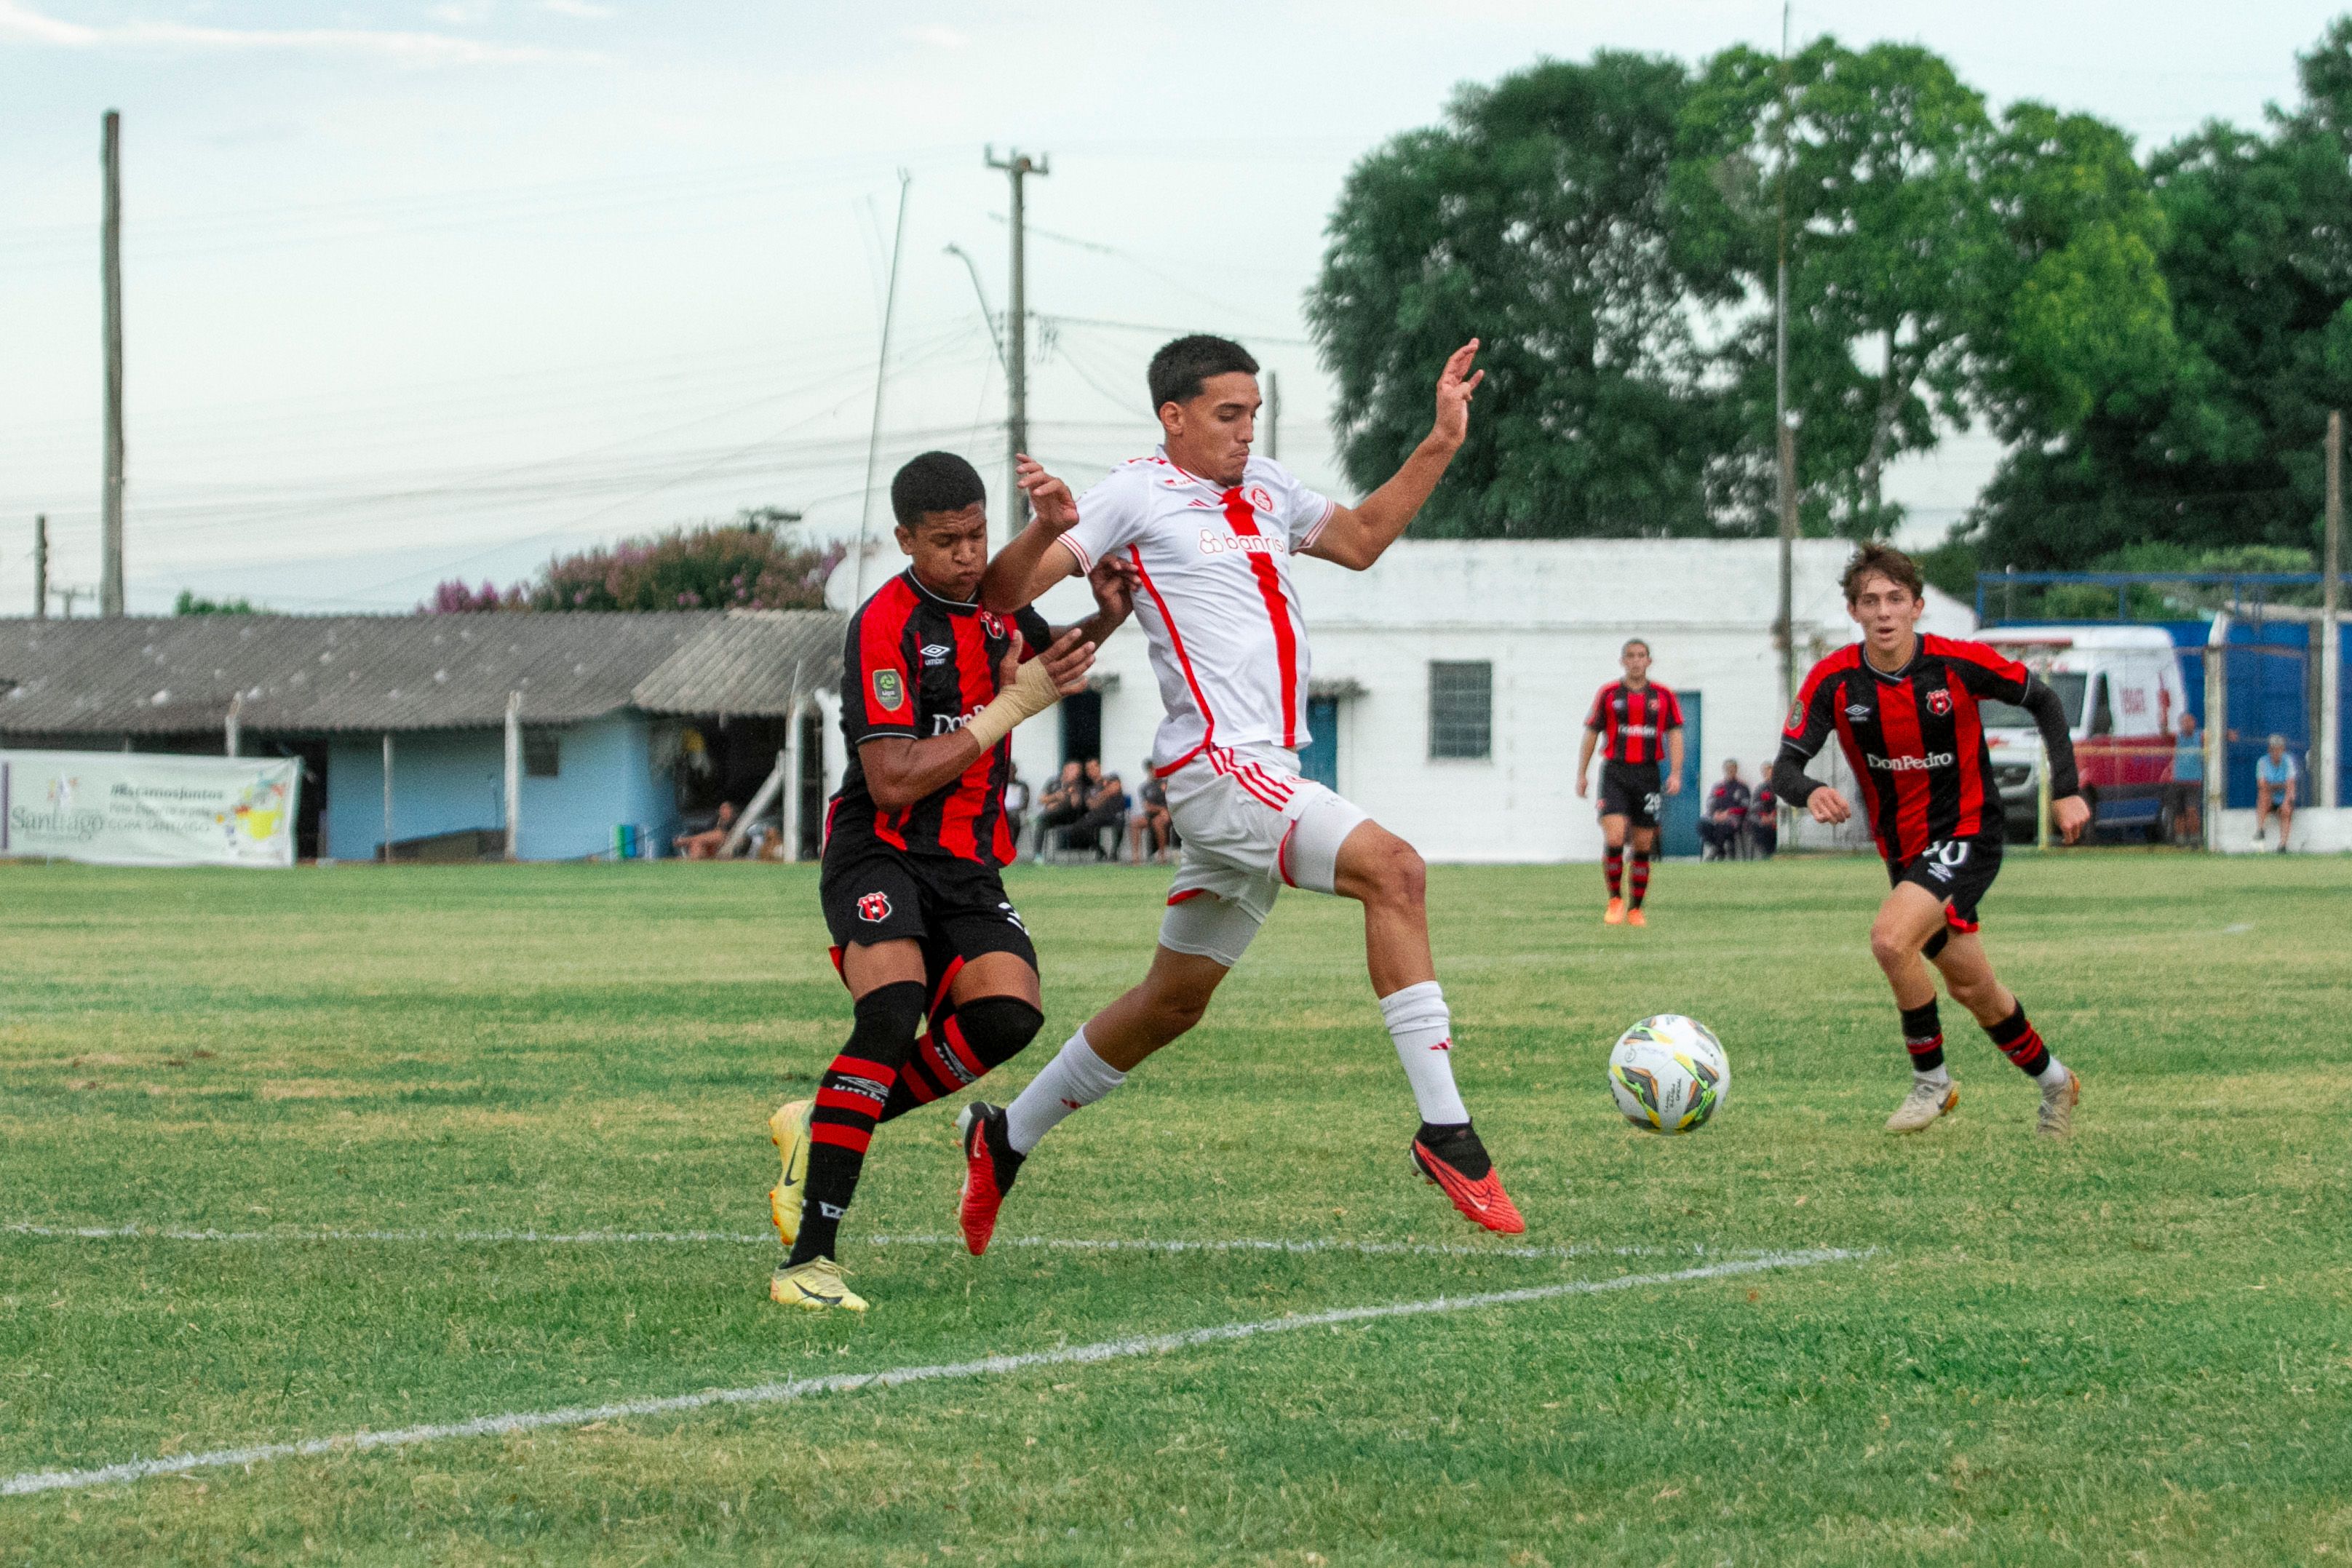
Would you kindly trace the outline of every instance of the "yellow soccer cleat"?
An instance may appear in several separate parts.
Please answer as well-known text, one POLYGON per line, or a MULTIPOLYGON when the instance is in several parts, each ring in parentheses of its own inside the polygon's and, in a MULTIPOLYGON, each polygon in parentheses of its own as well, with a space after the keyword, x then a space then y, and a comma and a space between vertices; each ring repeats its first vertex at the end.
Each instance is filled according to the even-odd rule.
POLYGON ((832 1259, 820 1257, 797 1266, 779 1266, 772 1274, 770 1290, 771 1301, 812 1311, 843 1310, 860 1313, 867 1310, 867 1302, 846 1287, 841 1267, 832 1259))
POLYGON ((772 1221, 788 1249, 796 1241, 806 1181, 813 1099, 786 1103, 769 1118, 770 1136, 781 1154, 782 1176, 770 1195, 772 1221))

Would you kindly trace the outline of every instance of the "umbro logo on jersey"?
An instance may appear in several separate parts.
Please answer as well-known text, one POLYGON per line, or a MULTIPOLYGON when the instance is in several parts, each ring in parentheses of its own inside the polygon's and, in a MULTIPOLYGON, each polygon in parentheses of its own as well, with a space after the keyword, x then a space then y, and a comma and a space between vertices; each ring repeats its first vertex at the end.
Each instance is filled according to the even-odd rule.
POLYGON ((926 644, 921 647, 920 652, 926 667, 934 666, 943 664, 951 651, 949 646, 941 644, 926 644))
POLYGON ((1873 711, 1867 705, 1855 704, 1847 706, 1844 711, 1847 718, 1858 721, 1868 718, 1873 711))

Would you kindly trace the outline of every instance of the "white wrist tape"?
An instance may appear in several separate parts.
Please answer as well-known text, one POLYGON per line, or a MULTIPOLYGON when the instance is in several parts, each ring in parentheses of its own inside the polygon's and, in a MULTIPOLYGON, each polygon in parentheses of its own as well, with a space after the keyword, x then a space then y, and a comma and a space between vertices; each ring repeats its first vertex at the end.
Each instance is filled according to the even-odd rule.
POLYGON ((1053 706, 1061 696, 1041 657, 1024 662, 1015 681, 1003 690, 963 727, 977 741, 982 753, 990 750, 1021 722, 1053 706))

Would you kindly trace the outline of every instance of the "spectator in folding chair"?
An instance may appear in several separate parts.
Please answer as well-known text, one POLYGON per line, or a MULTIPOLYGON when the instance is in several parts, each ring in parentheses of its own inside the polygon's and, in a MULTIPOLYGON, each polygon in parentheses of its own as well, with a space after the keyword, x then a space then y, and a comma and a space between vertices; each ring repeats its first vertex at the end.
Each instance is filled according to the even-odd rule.
POLYGON ((1054 835, 1076 824, 1086 814, 1087 785, 1081 762, 1066 760, 1058 778, 1040 796, 1034 854, 1040 861, 1063 845, 1056 842, 1054 835))
POLYGON ((1138 864, 1143 863, 1147 851, 1154 863, 1172 858, 1174 830, 1167 804, 1164 782, 1155 775, 1147 760, 1139 794, 1139 806, 1130 822, 1129 838, 1131 859, 1138 864))
POLYGON ((1067 833, 1073 847, 1091 850, 1097 860, 1118 858, 1119 840, 1126 827, 1130 800, 1118 774, 1104 775, 1098 759, 1091 759, 1086 766, 1087 779, 1086 813, 1067 833), (1107 830, 1113 835, 1108 852, 1103 844, 1102 836, 1107 830))
POLYGON ((1738 760, 1726 758, 1722 780, 1710 789, 1698 826, 1705 859, 1737 858, 1752 801, 1750 788, 1741 779, 1738 760))
POLYGON ((1748 843, 1759 858, 1769 858, 1776 852, 1778 835, 1778 801, 1767 779, 1761 779, 1754 789, 1746 821, 1746 835, 1748 843))

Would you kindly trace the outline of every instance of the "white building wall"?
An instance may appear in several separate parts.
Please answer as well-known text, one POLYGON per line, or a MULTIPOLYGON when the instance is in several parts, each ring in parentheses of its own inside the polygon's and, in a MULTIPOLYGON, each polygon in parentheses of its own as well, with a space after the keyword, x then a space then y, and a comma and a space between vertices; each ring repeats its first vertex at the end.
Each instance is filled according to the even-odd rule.
MULTIPOLYGON (((1602 845, 1591 802, 1574 796, 1575 766, 1587 707, 1597 687, 1618 675, 1619 647, 1633 635, 1651 642, 1655 679, 1702 702, 1697 779, 1703 790, 1735 757, 1751 783, 1769 763, 1786 708, 1771 629, 1778 612, 1778 545, 1772 540, 1405 541, 1364 574, 1306 558, 1294 563, 1310 633, 1316 688, 1360 691, 1340 701, 1339 789, 1434 862, 1597 860, 1602 845), (1480 659, 1493 664, 1493 753, 1484 760, 1432 759, 1428 754, 1428 664, 1480 659)), ((1098 661, 1105 764, 1136 785, 1160 713, 1140 631, 1130 624, 1107 644, 1098 661)), ((1795 608, 1798 670, 1855 637, 1836 580, 1852 546, 1832 539, 1797 544, 1795 608)), ((1024 777, 1040 787, 1060 766, 1060 727, 1045 715, 1015 731, 1015 757, 1024 777)), ((1923 630, 1964 636, 1975 630, 1969 609, 1932 590, 1923 630)), ((1050 592, 1039 608, 1058 626, 1091 612, 1086 586, 1073 580, 1050 592)))

